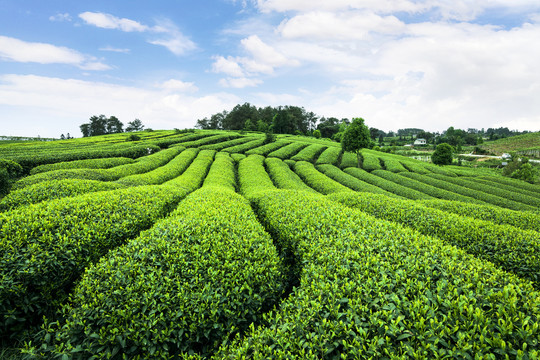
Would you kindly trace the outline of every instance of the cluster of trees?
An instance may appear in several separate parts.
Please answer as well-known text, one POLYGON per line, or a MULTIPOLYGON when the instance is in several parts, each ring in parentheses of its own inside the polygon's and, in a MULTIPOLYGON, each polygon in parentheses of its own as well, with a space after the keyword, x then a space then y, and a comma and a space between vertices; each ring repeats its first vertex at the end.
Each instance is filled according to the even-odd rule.
MULTIPOLYGON (((108 119, 105 115, 101 115, 97 116, 95 115, 90 117, 90 122, 80 125, 80 129, 84 137, 95 136, 109 134, 119 133, 124 132, 124 125, 117 117, 113 116, 108 117, 108 119)), ((128 122, 128 125, 125 130, 126 132, 139 131, 143 130, 144 126, 139 119, 135 119, 134 121, 128 122)))
POLYGON ((231 111, 224 111, 214 114, 207 118, 197 120, 196 127, 202 129, 241 130, 250 131, 271 132, 277 134, 299 134, 306 135, 311 134, 315 127, 318 117, 312 112, 306 111, 303 107, 291 106, 285 106, 257 108, 249 103, 237 104, 231 111))

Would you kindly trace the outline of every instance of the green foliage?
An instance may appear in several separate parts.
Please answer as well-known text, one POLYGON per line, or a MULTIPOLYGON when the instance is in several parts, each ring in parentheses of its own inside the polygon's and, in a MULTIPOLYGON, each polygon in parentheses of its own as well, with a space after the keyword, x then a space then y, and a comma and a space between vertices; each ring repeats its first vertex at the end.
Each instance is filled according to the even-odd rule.
POLYGON ((134 159, 122 157, 116 158, 102 158, 98 159, 78 160, 64 162, 60 162, 52 164, 41 165, 34 168, 30 171, 30 174, 33 175, 40 173, 57 170, 74 169, 104 169, 122 165, 130 164, 136 161, 134 159))
POLYGON ((247 156, 248 155, 252 155, 253 154, 266 156, 268 154, 274 151, 291 143, 291 141, 282 140, 278 140, 280 141, 277 141, 262 145, 255 148, 249 150, 245 152, 247 156))
POLYGON ((269 157, 264 160, 264 164, 266 165, 266 169, 276 187, 282 189, 302 190, 310 192, 316 193, 316 191, 310 187, 306 185, 298 175, 292 171, 290 167, 283 161, 277 158, 273 158, 269 157))
POLYGON ((170 185, 181 189, 188 192, 192 192, 198 189, 202 184, 213 162, 216 152, 213 150, 201 150, 188 168, 179 176, 164 183, 164 185, 170 185))
POLYGON ((468 192, 474 194, 474 197, 481 200, 488 197, 489 201, 485 201, 495 205, 504 207, 515 210, 528 210, 532 211, 537 210, 540 205, 540 199, 534 198, 515 192, 510 191, 480 183, 475 182, 474 179, 456 178, 435 174, 426 175, 435 179, 442 180, 463 187, 470 189, 468 192), (491 196, 485 196, 486 193, 491 196), (469 191, 473 189, 473 193, 469 191))
POLYGON ((303 161, 297 161, 294 166, 294 170, 307 185, 319 192, 325 195, 330 194, 336 192, 352 192, 352 190, 327 176, 317 170, 313 164, 303 161))
POLYGON ((271 190, 276 188, 264 167, 264 157, 259 155, 250 155, 239 162, 238 169, 238 176, 240 188, 240 193, 249 199, 249 198, 262 191, 271 190))
POLYGON ((313 131, 313 135, 316 139, 320 139, 321 137, 321 131, 317 129, 313 131))
POLYGON ((252 327, 230 345, 223 346, 215 358, 289 359, 436 358, 475 358, 538 357, 540 328, 536 324, 540 307, 539 295, 528 282, 498 269, 488 262, 477 259, 435 238, 427 237, 398 225, 376 219, 358 210, 345 208, 322 197, 306 192, 281 191, 262 193, 254 199, 255 209, 264 225, 272 234, 280 252, 287 252, 296 260, 299 282, 293 294, 282 302, 280 308, 267 315, 265 325, 252 327))
POLYGON ((114 115, 108 118, 104 115, 95 116, 95 115, 90 117, 90 122, 81 125, 80 129, 84 137, 88 137, 109 134, 119 133, 123 132, 123 124, 114 115))
POLYGON ((370 136, 369 129, 364 123, 364 119, 360 118, 354 118, 351 123, 346 129, 341 140, 342 150, 356 153, 359 157, 360 150, 364 148, 368 148, 370 143, 370 136))
POLYGON ((340 159, 342 154, 342 152, 341 148, 333 146, 330 146, 325 150, 321 153, 316 162, 317 165, 323 164, 327 164, 338 165, 340 159))
POLYGON ((415 179, 419 176, 406 172, 394 173, 384 170, 377 170, 373 172, 373 174, 406 187, 426 194, 435 198, 442 199, 484 204, 483 202, 471 197, 464 196, 453 192, 436 187, 415 179))
POLYGON ((215 159, 211 166, 208 174, 204 181, 203 186, 204 187, 214 186, 228 189, 232 191, 236 191, 236 185, 235 162, 229 154, 225 152, 221 152, 216 154, 215 159))
POLYGON ((171 215, 140 236, 114 252, 86 272, 73 294, 73 306, 66 305, 63 310, 65 321, 59 326, 52 323, 42 338, 44 347, 33 350, 48 358, 67 356, 76 351, 82 358, 107 358, 114 354, 120 358, 169 359, 192 353, 208 356, 230 337, 262 319, 262 315, 278 301, 283 289, 280 261, 272 240, 258 221, 249 204, 245 199, 231 191, 212 187, 199 190, 187 197, 171 215))
POLYGON ((526 157, 519 157, 515 152, 512 156, 512 160, 503 170, 503 175, 516 179, 522 180, 532 184, 536 182, 539 172, 537 168, 533 167, 526 157))
POLYGON ((373 185, 381 188, 389 192, 402 197, 409 199, 417 200, 422 199, 434 199, 431 196, 424 193, 404 186, 376 175, 368 172, 362 169, 356 168, 344 168, 344 172, 353 176, 363 181, 373 185))
POLYGON ((13 161, 5 159, 0 159, 0 195, 6 194, 9 190, 12 183, 17 178, 23 174, 23 168, 17 163, 13 161))
POLYGON ((42 316, 51 314, 65 299, 73 283, 91 263, 95 262, 109 250, 138 235, 139 232, 152 226, 154 222, 172 210, 185 193, 165 188, 153 187, 142 187, 135 189, 122 189, 112 192, 98 192, 71 198, 60 199, 20 208, 2 215, 0 225, 0 312, 3 316, 0 320, 0 337, 17 337, 28 324, 35 324, 42 320, 42 316))
POLYGON ((446 143, 442 143, 438 145, 437 146, 432 156, 432 162, 437 165, 449 165, 452 163, 453 157, 454 148, 450 145, 446 143))
MULTIPOLYGON (((342 155, 340 164, 340 168, 354 167, 358 167, 359 166, 358 161, 358 155, 350 152, 344 152, 342 155)), ((360 157, 360 161, 362 164, 362 157, 360 157)))
POLYGON ((357 208, 378 218, 401 223, 426 235, 436 236, 452 245, 457 246, 480 259, 486 260, 535 283, 535 287, 540 288, 540 263, 536 260, 540 255, 540 232, 523 230, 506 225, 496 225, 490 222, 452 214, 436 209, 425 207, 409 200, 396 200, 378 195, 359 194, 344 196, 335 196, 331 198, 349 206, 357 208))
POLYGON ((125 130, 126 132, 130 132, 141 131, 144 129, 144 126, 141 121, 142 120, 136 119, 128 123, 128 125, 125 130))
POLYGON ((382 168, 380 158, 376 155, 366 149, 363 149, 361 153, 362 159, 362 168, 367 171, 370 172, 376 170, 381 170, 382 168))
POLYGON ((276 150, 272 152, 267 155, 269 157, 276 157, 282 159, 282 160, 291 158, 295 155, 301 150, 309 146, 309 144, 300 142, 293 142, 276 150))
POLYGON ((457 201, 433 200, 424 200, 419 203, 425 206, 439 209, 448 212, 463 216, 468 216, 472 218, 489 221, 501 225, 508 225, 525 230, 531 230, 540 232, 540 217, 532 212, 522 211, 518 211, 497 207, 499 206, 474 204, 457 201))
POLYGON ((121 184, 92 180, 68 179, 63 180, 55 180, 45 181, 17 190, 12 191, 3 198, 0 202, 0 211, 7 211, 25 205, 38 203, 44 201, 80 195, 93 192, 114 190, 125 187, 121 184))
POLYGON ((126 139, 126 141, 137 141, 141 140, 141 137, 135 134, 130 134, 126 139))
POLYGON ((232 153, 243 153, 252 149, 257 148, 264 144, 264 140, 259 138, 258 138, 242 144, 232 146, 222 149, 222 151, 232 153))
POLYGON ((325 164, 321 165, 317 165, 317 169, 330 178, 351 189, 356 191, 374 193, 383 194, 388 196, 402 198, 398 196, 383 189, 379 187, 360 180, 353 176, 344 172, 340 169, 330 164, 325 164))
POLYGON ((245 144, 249 142, 260 140, 258 137, 241 137, 239 138, 208 145, 203 145, 199 147, 201 150, 206 149, 219 151, 223 150, 227 148, 229 152, 233 152, 235 151, 230 151, 232 148, 238 146, 236 145, 241 145, 245 144))
POLYGON ((302 161, 315 162, 319 156, 327 147, 328 146, 317 144, 312 144, 300 150, 296 155, 295 155, 291 157, 291 160, 298 161, 302 161))

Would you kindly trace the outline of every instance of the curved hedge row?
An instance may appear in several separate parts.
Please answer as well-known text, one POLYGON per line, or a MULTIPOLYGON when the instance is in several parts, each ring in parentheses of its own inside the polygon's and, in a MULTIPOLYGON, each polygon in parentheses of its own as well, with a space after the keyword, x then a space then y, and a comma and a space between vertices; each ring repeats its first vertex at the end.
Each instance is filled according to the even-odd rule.
POLYGON ((415 200, 424 199, 432 199, 434 198, 424 193, 418 191, 398 184, 380 177, 358 168, 347 168, 342 171, 363 181, 371 184, 381 188, 389 192, 400 196, 406 198, 415 200))
POLYGON ((298 161, 302 161, 315 162, 315 161, 318 157, 327 147, 328 146, 317 144, 312 144, 300 150, 301 151, 296 154, 290 158, 291 160, 298 161))
POLYGON ((530 184, 526 182, 519 180, 511 178, 504 177, 482 176, 479 178, 486 180, 495 182, 511 186, 515 188, 519 188, 525 190, 536 193, 540 193, 540 186, 538 185, 530 184))
POLYGON ((290 141, 283 140, 280 140, 273 142, 245 151, 246 155, 261 155, 265 156, 270 153, 280 148, 290 144, 292 142, 290 141))
POLYGON ((485 184, 493 188, 494 187, 503 190, 518 193, 522 196, 526 196, 534 198, 540 201, 540 192, 532 191, 506 184, 481 178, 476 177, 474 178, 470 178, 466 180, 471 180, 477 183, 485 184))
POLYGON ((461 195, 418 181, 408 172, 402 172, 398 174, 383 170, 377 170, 372 172, 372 174, 407 187, 429 195, 435 198, 442 199, 484 204, 486 204, 474 198, 461 195))
POLYGON ((358 161, 358 157, 355 153, 347 152, 343 152, 340 164, 339 163, 340 168, 353 167, 357 167, 359 166, 358 161))
POLYGON ((199 147, 205 145, 209 145, 223 142, 238 138, 240 135, 233 134, 227 133, 229 134, 218 134, 214 135, 206 136, 197 140, 183 142, 179 143, 175 146, 182 146, 186 148, 199 147))
POLYGON ((469 204, 457 201, 431 200, 421 200, 419 204, 464 216, 469 216, 478 219, 489 221, 501 225, 509 225, 526 230, 531 230, 540 232, 540 215, 532 212, 520 211, 513 210, 490 205, 469 204))
POLYGON ((21 189, 12 191, 3 198, 0 202, 0 211, 4 211, 11 210, 24 205, 33 204, 49 200, 80 195, 93 192, 115 190, 125 187, 123 185, 115 183, 92 180, 70 179, 64 180, 58 180, 46 181, 31 185, 21 189))
POLYGON ((115 144, 110 146, 99 145, 93 148, 82 148, 75 147, 52 152, 48 151, 20 154, 7 157, 3 156, 20 164, 24 169, 27 174, 31 169, 37 166, 47 164, 77 160, 101 158, 123 157, 134 158, 142 157, 160 150, 159 146, 147 144, 134 145, 132 144, 115 144))
POLYGON ((228 153, 220 152, 215 155, 215 159, 211 166, 209 171, 203 183, 203 187, 213 186, 217 186, 231 190, 236 192, 236 185, 235 162, 228 153))
POLYGON ((302 190, 310 192, 316 193, 316 191, 310 187, 306 185, 298 175, 292 171, 290 167, 286 163, 281 160, 277 158, 266 158, 264 161, 267 171, 276 187, 281 189, 302 190))
POLYGON ((179 176, 162 184, 165 185, 170 185, 191 192, 201 187, 202 184, 207 175, 211 165, 213 163, 216 152, 213 150, 201 150, 187 169, 179 176))
POLYGON ((495 187, 488 186, 484 184, 479 184, 472 180, 468 180, 461 178, 446 177, 446 176, 435 174, 430 174, 426 176, 441 180, 442 180, 477 191, 493 195, 503 199, 503 203, 501 206, 510 208, 516 210, 528 210, 533 211, 537 210, 540 205, 540 199, 532 198, 516 192, 508 191, 495 187))
POLYGON ((264 142, 265 140, 261 138, 260 138, 253 140, 246 143, 234 146, 229 147, 222 149, 222 151, 232 153, 243 153, 257 147, 261 146, 264 142))
POLYGON ((396 173, 401 172, 408 172, 408 170, 397 160, 393 158, 385 156, 380 156, 379 159, 384 163, 383 168, 388 171, 396 173))
POLYGON ((452 171, 442 166, 439 166, 428 163, 424 165, 426 169, 433 173, 450 177, 457 177, 458 175, 452 171))
POLYGON ((376 170, 381 170, 382 168, 381 163, 378 157, 375 155, 369 152, 364 150, 363 152, 362 150, 362 168, 367 171, 370 172, 376 170))
POLYGON ((409 171, 414 173, 423 174, 427 174, 431 173, 423 164, 417 161, 400 161, 403 166, 409 171))
POLYGON ((452 245, 458 246, 474 256, 491 262, 499 266, 503 269, 514 273, 535 283, 535 287, 540 287, 540 236, 540 232, 523 230, 507 225, 497 225, 491 222, 458 215, 436 209, 423 206, 412 201, 403 200, 399 201, 378 195, 366 195, 361 193, 347 196, 333 196, 332 199, 351 207, 356 208, 379 218, 403 224, 426 235, 435 236, 452 245))
POLYGON ((331 146, 326 149, 326 150, 322 152, 316 162, 317 165, 324 164, 330 164, 335 165, 337 166, 340 161, 341 155, 342 155, 342 151, 341 147, 337 147, 331 146))
MULTIPOLYGON (((199 148, 191 148, 183 151, 166 164, 151 171, 140 174, 133 175, 120 178, 117 182, 127 186, 133 186, 150 185, 161 184, 182 174, 192 162, 199 152, 199 148)), ((180 147, 176 147, 173 149, 181 149, 180 147)))
POLYGON ((246 197, 249 198, 259 192, 271 189, 276 189, 270 177, 266 171, 264 165, 265 157, 258 155, 250 155, 239 162, 238 169, 238 176, 240 188, 240 193, 246 197))
POLYGON ((264 325, 250 327, 246 334, 236 338, 232 344, 223 346, 215 359, 304 359, 457 358, 533 358, 539 355, 540 294, 526 281, 522 280, 437 239, 428 237, 393 223, 386 222, 312 194, 280 190, 261 194, 254 199, 256 211, 276 242, 296 255, 303 267, 300 276, 300 284, 278 309, 268 314, 264 325))
POLYGON ((288 159, 292 157, 296 154, 301 150, 310 145, 306 143, 297 142, 293 142, 272 152, 267 155, 269 157, 276 157, 282 159, 288 159))
POLYGON ((382 194, 393 197, 401 197, 387 191, 381 188, 363 181, 351 175, 344 172, 340 169, 332 165, 328 164, 324 164, 322 165, 318 165, 316 168, 328 177, 349 188, 356 191, 382 194))
POLYGON ((42 320, 42 316, 49 314, 66 299, 67 294, 73 283, 85 269, 111 249, 138 235, 141 230, 148 229, 157 220, 173 210, 186 193, 172 188, 149 186, 93 193, 72 198, 61 199, 28 206, 6 213, 0 214, 0 315, 0 337, 9 336, 15 337, 30 323, 34 324, 42 320))
POLYGON ((255 140, 257 140, 257 138, 253 137, 241 137, 236 139, 235 139, 218 143, 217 144, 205 145, 199 147, 199 149, 204 150, 202 149, 214 150, 219 151, 226 148, 231 147, 255 140))
POLYGON ((429 176, 411 173, 407 173, 406 176, 426 184, 450 191, 451 192, 476 199, 479 201, 483 201, 484 203, 516 210, 520 210, 523 205, 494 195, 471 189, 443 180, 448 178, 443 178, 439 179, 429 176))
POLYGON ((233 191, 204 188, 189 195, 171 215, 88 270, 76 288, 72 297, 73 306, 64 306, 65 323, 60 326, 50 326, 42 348, 33 351, 47 358, 69 356, 75 351, 83 358, 110 358, 171 359, 192 353, 207 357, 230 337, 262 319, 262 314, 276 304, 283 290, 283 280, 279 258, 271 239, 260 224, 247 201, 233 191))
POLYGON ((78 160, 65 162, 61 162, 52 164, 41 165, 34 168, 30 171, 30 175, 34 175, 40 173, 56 170, 75 169, 105 169, 110 168, 121 165, 130 164, 136 161, 132 158, 118 157, 115 158, 104 158, 96 159, 78 160))
POLYGON ((14 184, 14 188, 18 189, 44 181, 65 179, 72 178, 92 180, 110 181, 114 181, 120 178, 135 174, 139 174, 153 170, 169 162, 185 148, 181 147, 176 147, 164 150, 153 154, 139 158, 135 163, 118 166, 108 169, 83 169, 61 170, 52 171, 29 176, 20 180, 14 184))
POLYGON ((312 163, 304 162, 305 161, 300 161, 295 163, 294 168, 294 172, 309 186, 314 189, 318 192, 325 195, 330 194, 336 192, 350 192, 354 191, 318 171, 312 163))

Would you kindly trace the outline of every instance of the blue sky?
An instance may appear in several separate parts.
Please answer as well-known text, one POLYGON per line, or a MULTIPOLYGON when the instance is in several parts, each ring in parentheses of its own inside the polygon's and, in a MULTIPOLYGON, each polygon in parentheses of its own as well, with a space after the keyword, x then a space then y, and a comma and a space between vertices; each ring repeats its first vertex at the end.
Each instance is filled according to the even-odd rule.
POLYGON ((201 118, 245 102, 260 106, 297 105, 322 116, 363 117, 369 126, 389 131, 412 126, 438 132, 452 126, 463 129, 507 126, 512 129, 539 131, 540 124, 540 2, 528 0, 243 0, 189 0, 120 1, 0 0, 0 135, 58 137, 63 133, 81 137, 79 126, 95 114, 116 115, 124 124, 137 118, 153 129, 191 128, 201 118))

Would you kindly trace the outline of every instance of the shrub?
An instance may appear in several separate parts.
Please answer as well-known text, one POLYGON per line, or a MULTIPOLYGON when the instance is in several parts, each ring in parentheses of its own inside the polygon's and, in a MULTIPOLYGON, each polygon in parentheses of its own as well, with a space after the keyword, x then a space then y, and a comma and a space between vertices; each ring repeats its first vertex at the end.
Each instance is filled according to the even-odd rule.
POLYGON ((278 188, 283 189, 287 189, 302 190, 310 192, 316 193, 316 191, 310 187, 305 184, 299 176, 295 173, 291 169, 285 162, 277 158, 266 158, 264 161, 267 170, 273 182, 278 188))
POLYGON ((454 148, 450 145, 446 143, 442 143, 437 145, 435 150, 433 154, 432 155, 432 162, 437 165, 449 165, 451 164, 453 160, 453 156, 454 148))
POLYGON ((317 170, 313 164, 304 161, 300 161, 295 163, 294 168, 295 173, 299 175, 302 180, 309 186, 319 192, 326 195, 331 193, 338 192, 352 192, 352 190, 327 176, 317 170))

